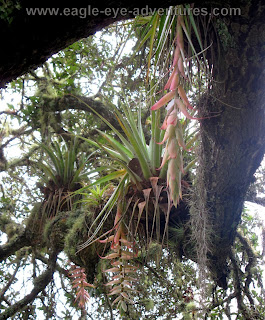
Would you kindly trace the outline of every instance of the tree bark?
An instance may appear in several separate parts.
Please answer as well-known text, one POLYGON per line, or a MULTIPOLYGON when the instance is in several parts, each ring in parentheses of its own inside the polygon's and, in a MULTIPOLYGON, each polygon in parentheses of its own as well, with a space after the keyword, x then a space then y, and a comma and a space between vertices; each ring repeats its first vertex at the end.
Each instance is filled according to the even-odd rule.
POLYGON ((1 246, 0 247, 0 262, 6 259, 17 251, 24 247, 29 246, 30 246, 31 242, 29 237, 27 237, 27 233, 25 229, 23 232, 9 242, 1 246))
MULTIPOLYGON (((265 39, 264 26, 265 5, 260 1, 253 1, 241 7, 242 11, 241 16, 231 16, 228 20, 223 19, 217 28, 219 35, 221 51, 218 63, 214 62, 214 72, 215 76, 212 89, 207 97, 200 104, 199 110, 202 116, 209 116, 218 114, 219 116, 201 121, 201 132, 202 144, 201 157, 202 175, 200 179, 206 195, 206 206, 212 225, 213 233, 211 238, 212 246, 212 252, 210 256, 210 267, 214 272, 217 280, 222 287, 226 287, 226 276, 228 271, 226 265, 229 249, 234 239, 236 229, 240 221, 245 195, 252 178, 263 157, 265 149, 264 138, 265 126, 264 107, 265 109, 264 44, 265 39)), ((217 52, 217 42, 213 46, 217 52)))
MULTIPOLYGON (((76 1, 70 8, 72 13, 67 15, 63 13, 66 5, 59 1, 43 1, 19 0, 19 7, 15 6, 16 1, 11 2, 6 10, 5 14, 0 16, 0 34, 2 49, 0 52, 0 88, 4 87, 6 83, 41 65, 52 55, 68 46, 78 40, 89 36, 109 25, 117 21, 134 18, 136 13, 135 8, 146 8, 153 9, 158 6, 149 0, 140 6, 133 2, 125 1, 114 2, 110 1, 101 2, 93 1, 89 3, 83 0, 76 1), (54 15, 46 14, 41 15, 39 14, 31 15, 27 14, 28 8, 37 8, 59 8, 59 13, 54 15), (123 11, 105 11, 106 8, 111 9, 123 8, 123 11), (92 8, 100 10, 100 13, 92 15, 92 8), (88 14, 85 17, 84 13, 88 14)), ((159 6, 165 8, 171 5, 176 5, 176 2, 168 0, 158 4, 159 6)), ((178 3, 191 2, 187 1, 179 0, 178 3)))

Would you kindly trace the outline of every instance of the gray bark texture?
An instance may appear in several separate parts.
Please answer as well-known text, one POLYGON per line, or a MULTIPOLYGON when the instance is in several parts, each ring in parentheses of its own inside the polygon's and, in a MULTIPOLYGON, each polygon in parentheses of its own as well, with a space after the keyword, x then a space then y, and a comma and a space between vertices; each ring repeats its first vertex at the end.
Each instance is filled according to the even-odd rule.
MULTIPOLYGON (((211 268, 215 270, 220 285, 226 287, 225 279, 227 274, 226 261, 235 236, 235 232, 240 220, 245 196, 254 174, 263 157, 265 145, 264 141, 265 123, 264 113, 265 109, 265 81, 264 72, 265 68, 264 53, 265 34, 264 27, 265 6, 263 1, 247 1, 241 5, 241 16, 230 16, 225 19, 216 27, 216 31, 219 35, 219 53, 216 52, 217 61, 213 61, 214 65, 214 75, 213 86, 208 96, 200 101, 200 109, 201 116, 218 115, 209 119, 201 120, 201 126, 202 148, 201 152, 202 182, 206 196, 205 204, 213 227, 211 263, 211 268)), ((218 48, 215 42, 214 49, 218 48)))

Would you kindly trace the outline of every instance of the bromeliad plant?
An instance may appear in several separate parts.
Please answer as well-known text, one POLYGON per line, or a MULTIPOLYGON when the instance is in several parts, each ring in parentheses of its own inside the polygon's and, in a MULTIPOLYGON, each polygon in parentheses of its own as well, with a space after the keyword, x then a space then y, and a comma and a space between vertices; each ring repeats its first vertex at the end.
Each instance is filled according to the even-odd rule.
MULTIPOLYGON (((164 213, 167 226, 172 205, 177 206, 182 196, 182 177, 186 172, 183 157, 191 148, 195 140, 193 131, 190 141, 186 141, 190 120, 196 119, 186 109, 192 109, 182 85, 186 79, 184 63, 185 59, 183 35, 183 31, 188 33, 182 16, 176 18, 176 34, 173 39, 175 46, 173 63, 170 69, 172 73, 164 88, 168 93, 151 107, 151 140, 147 142, 141 122, 141 109, 136 116, 128 106, 122 105, 123 114, 115 108, 115 113, 121 128, 122 133, 110 123, 87 105, 96 114, 112 129, 113 135, 99 131, 105 142, 99 142, 79 137, 107 153, 113 160, 113 166, 118 165, 118 169, 111 172, 105 176, 98 179, 91 185, 80 191, 82 192, 94 185, 105 183, 111 180, 119 180, 118 185, 101 211, 90 226, 89 233, 89 239, 80 247, 80 251, 97 240, 110 245, 111 252, 104 258, 111 260, 112 268, 105 271, 112 273, 113 279, 106 285, 113 286, 109 295, 118 295, 113 303, 117 302, 123 310, 127 311, 127 303, 131 302, 130 294, 133 281, 129 273, 136 272, 137 268, 129 261, 137 256, 137 244, 142 238, 147 248, 156 234, 156 240, 160 242, 160 214, 164 213), (116 214, 113 228, 101 235, 99 233, 104 223, 108 220, 116 207, 116 214), (166 117, 161 127, 161 107, 168 103, 166 117), (139 237, 141 223, 144 231, 139 237), (165 141, 166 147, 162 148, 165 141)), ((154 26, 145 36, 145 41, 150 37, 151 44, 154 39, 159 19, 157 13, 151 20, 154 26)), ((166 17, 163 28, 159 27, 161 40, 166 33, 170 18, 166 17)), ((158 50, 164 50, 164 44, 159 41, 158 50)), ((162 245, 165 238, 166 226, 163 232, 162 245)), ((150 67, 151 55, 149 55, 148 68, 150 67)), ((154 47, 151 45, 150 50, 154 47)))
POLYGON ((137 257, 137 253, 134 242, 128 240, 128 238, 125 225, 122 219, 124 212, 124 199, 119 199, 117 203, 117 212, 115 217, 114 226, 114 234, 109 236, 103 240, 98 241, 102 243, 107 243, 111 242, 111 247, 112 253, 111 253, 104 257, 104 259, 110 259, 112 267, 104 271, 106 272, 114 274, 112 280, 106 286, 113 286, 108 295, 117 295, 116 299, 113 302, 113 304, 118 303, 118 308, 122 308, 126 312, 128 303, 134 303, 130 298, 130 294, 133 290, 132 286, 135 279, 129 275, 131 272, 135 273, 138 269, 133 265, 131 265, 128 261, 137 257))
POLYGON ((51 147, 44 144, 39 145, 48 157, 48 161, 38 163, 37 166, 43 171, 42 182, 40 189, 44 194, 43 212, 48 217, 54 217, 59 211, 72 210, 73 206, 77 199, 72 197, 71 194, 82 187, 82 181, 87 181, 87 174, 85 174, 85 167, 90 156, 86 157, 80 154, 78 148, 77 140, 63 144, 56 141, 52 142, 51 147))
MULTIPOLYGON (((110 251, 105 258, 111 261, 112 268, 105 270, 113 275, 112 279, 107 285, 112 287, 109 295, 117 295, 113 302, 118 304, 123 310, 127 310, 127 304, 132 302, 130 294, 133 290, 132 285, 134 280, 130 274, 137 271, 137 267, 130 261, 137 257, 138 245, 136 245, 138 238, 139 225, 143 222, 145 230, 141 236, 148 247, 154 237, 159 241, 160 235, 160 214, 164 213, 168 224, 170 210, 172 206, 170 191, 167 186, 166 179, 167 175, 166 164, 161 167, 161 160, 163 152, 167 152, 159 141, 163 140, 164 132, 159 129, 160 117, 160 112, 153 113, 153 123, 151 141, 147 143, 142 126, 140 112, 136 117, 128 106, 123 106, 124 115, 117 110, 115 112, 123 133, 114 128, 107 120, 98 115, 112 130, 116 136, 99 131, 104 139, 105 143, 96 142, 86 138, 80 138, 101 149, 109 155, 113 161, 113 166, 119 166, 116 170, 98 179, 88 186, 77 192, 83 194, 93 186, 115 180, 120 181, 102 210, 95 218, 89 229, 89 239, 80 247, 80 251, 97 240, 110 245, 110 251), (98 234, 105 223, 109 218, 116 207, 116 214, 113 228, 102 235, 98 234), (167 204, 166 212, 164 206, 160 205, 161 197, 166 198, 163 202, 167 204)), ((184 145, 183 132, 179 132, 179 141, 184 145)), ((182 124, 177 130, 182 130, 188 127, 182 124)), ((182 168, 180 175, 184 174, 186 169, 182 168)), ((162 243, 163 243, 166 232, 165 228, 163 235, 162 243)), ((181 119, 178 124, 184 123, 181 119)))
MULTIPOLYGON (((137 228, 144 210, 146 211, 146 218, 148 221, 148 205, 151 191, 153 187, 153 193, 156 203, 153 220, 158 219, 159 212, 158 201, 159 196, 165 185, 164 181, 161 177, 161 183, 160 192, 156 191, 160 172, 158 169, 162 153, 162 147, 158 144, 154 143, 149 146, 146 141, 141 122, 140 112, 139 111, 137 121, 129 107, 123 106, 124 116, 116 109, 116 115, 124 135, 122 134, 105 119, 98 115, 113 131, 119 139, 115 138, 111 135, 103 132, 99 132, 105 140, 104 144, 89 139, 81 138, 89 143, 101 149, 110 155, 113 160, 113 165, 119 166, 118 170, 114 171, 103 177, 98 179, 92 184, 78 191, 82 193, 87 189, 90 190, 92 185, 100 184, 119 179, 120 181, 105 205, 90 227, 88 241, 81 246, 80 250, 91 244, 95 241, 99 241, 105 243, 111 243, 110 248, 112 252, 108 254, 105 258, 110 260, 113 267, 105 271, 114 273, 113 278, 107 285, 113 286, 109 295, 119 295, 112 303, 117 303, 123 310, 127 310, 127 303, 131 302, 130 295, 133 279, 130 274, 138 269, 128 261, 137 257, 137 249, 135 243, 137 228), (102 236, 98 237, 98 233, 115 208, 117 210, 115 218, 114 227, 102 236), (101 238, 108 235, 106 239, 101 238), (153 178, 157 181, 153 183, 153 178)), ((149 233, 147 220, 146 227, 147 238, 149 233)), ((157 126, 157 131, 161 132, 157 126)), ((158 134, 155 129, 155 134, 158 134)))

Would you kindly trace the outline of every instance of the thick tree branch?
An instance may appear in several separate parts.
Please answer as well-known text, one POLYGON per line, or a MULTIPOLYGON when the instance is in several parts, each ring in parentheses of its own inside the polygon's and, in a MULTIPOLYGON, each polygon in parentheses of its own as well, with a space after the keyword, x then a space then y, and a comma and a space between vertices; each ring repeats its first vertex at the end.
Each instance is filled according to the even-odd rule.
POLYGON ((31 245, 31 241, 26 229, 22 232, 22 233, 15 237, 5 244, 1 246, 0 247, 0 262, 4 260, 8 257, 13 254, 17 251, 24 247, 29 246, 31 245))
MULTIPOLYGON (((53 1, 42 1, 20 0, 19 7, 11 6, 11 11, 5 18, 0 19, 0 35, 2 43, 5 44, 5 50, 1 50, 0 55, 0 88, 10 81, 42 64, 52 55, 68 46, 78 40, 92 35, 97 31, 117 21, 134 18, 140 11, 140 9, 144 9, 146 14, 150 14, 149 10, 156 8, 166 8, 172 5, 194 2, 203 7, 209 4, 209 1, 195 1, 183 0, 173 1, 169 0, 160 2, 158 7, 153 1, 148 1, 142 4, 123 0, 118 2, 108 1, 103 2, 93 1, 88 4, 85 0, 77 0, 73 7, 79 11, 75 14, 64 15, 65 4, 57 0, 53 1), (45 9, 50 8, 59 9, 59 12, 54 14, 38 14, 38 12, 30 14, 26 11, 37 7, 45 9), (95 8, 100 11, 98 14, 92 14, 89 10, 95 8), (105 8, 112 11, 105 14, 105 8), (82 16, 80 9, 82 9, 86 16, 82 16), (123 11, 116 9, 121 9, 122 7, 123 11)), ((226 3, 231 5, 239 3, 232 0, 227 0, 226 3)), ((223 0, 219 3, 223 6, 223 0)))
POLYGON ((35 279, 34 280, 34 287, 31 292, 22 299, 17 302, 9 307, 2 313, 0 315, 0 320, 4 320, 14 315, 19 311, 21 310, 35 299, 40 292, 46 288, 46 287, 50 282, 52 280, 57 258, 58 253, 53 251, 50 255, 49 259, 49 263, 47 269, 40 275, 35 279))
POLYGON ((89 113, 93 115, 95 115, 91 109, 89 108, 92 108, 95 112, 99 113, 102 117, 108 120, 114 127, 119 128, 120 126, 113 112, 112 112, 110 107, 103 102, 98 98, 89 97, 81 96, 65 95, 65 96, 58 98, 54 100, 54 111, 73 110, 81 110, 89 113))

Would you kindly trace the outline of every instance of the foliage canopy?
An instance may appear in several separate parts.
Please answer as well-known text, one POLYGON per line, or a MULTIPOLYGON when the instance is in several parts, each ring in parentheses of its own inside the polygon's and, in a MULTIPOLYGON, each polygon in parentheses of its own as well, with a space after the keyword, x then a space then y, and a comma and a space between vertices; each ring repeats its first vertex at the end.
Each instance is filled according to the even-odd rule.
MULTIPOLYGON (((138 18, 134 21, 119 22, 91 37, 75 43, 52 57, 41 67, 12 82, 7 90, 2 93, 6 101, 11 93, 19 103, 11 99, 4 110, 0 112, 2 128, 0 132, 1 206, 0 220, 1 240, 6 242, 0 248, 2 286, 0 293, 0 319, 35 319, 43 315, 48 319, 73 319, 78 317, 96 319, 224 319, 235 319, 263 319, 265 315, 264 292, 262 281, 262 252, 257 233, 263 227, 258 218, 245 208, 226 257, 227 273, 221 273, 213 267, 214 256, 212 246, 216 251, 215 226, 203 204, 204 196, 203 183, 200 126, 202 122, 220 116, 210 111, 201 111, 191 107, 207 97, 213 84, 210 63, 219 63, 206 49, 210 44, 202 34, 205 29, 193 16, 156 15, 138 18)), ((247 199, 252 200, 263 191, 261 184, 256 183, 248 190, 247 199)), ((223 21, 217 19, 211 22, 214 27, 223 21)), ((263 174, 257 176, 257 182, 263 179, 263 174)))

